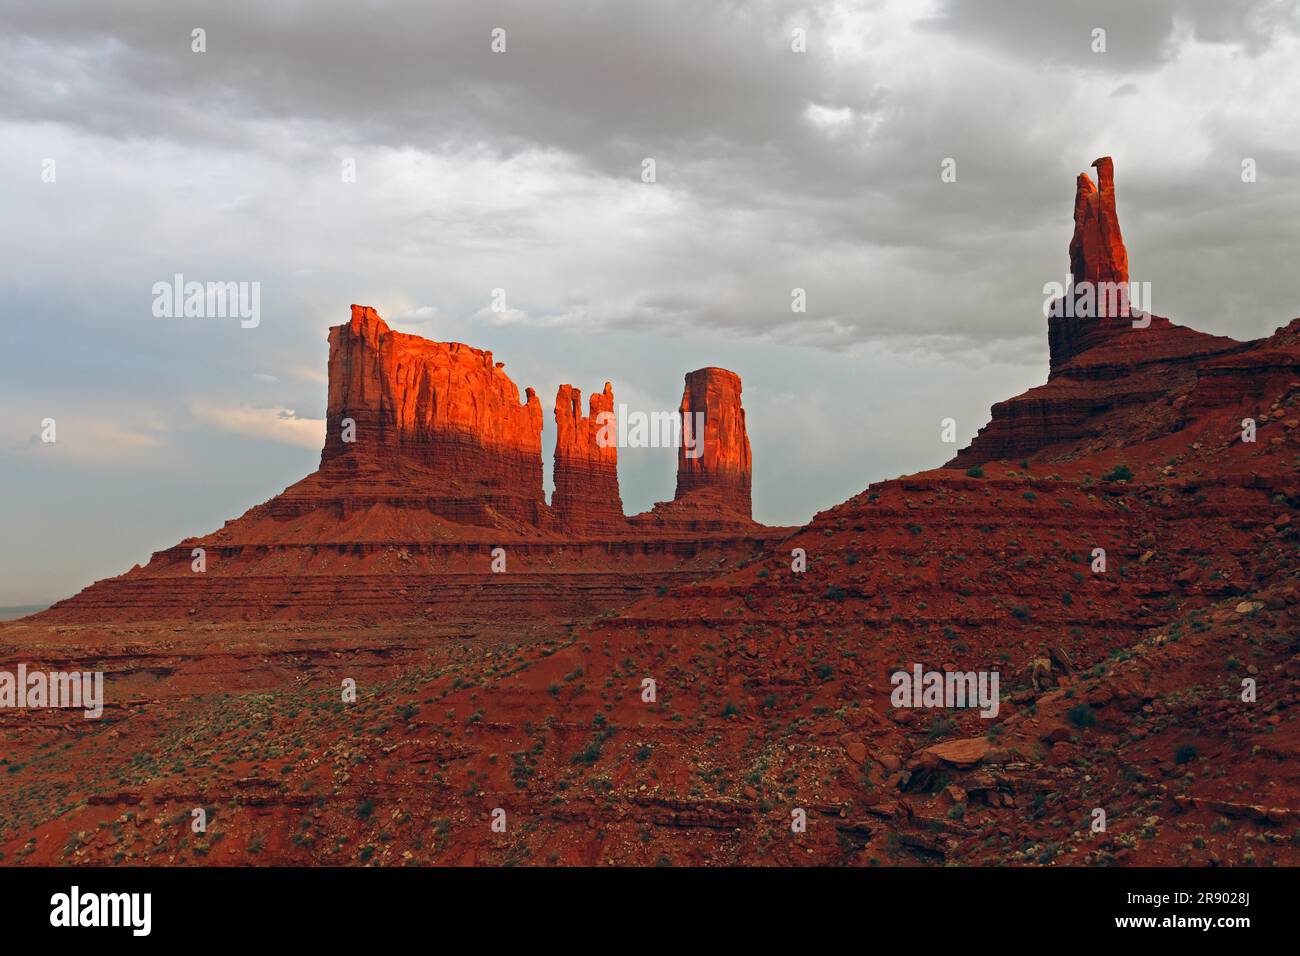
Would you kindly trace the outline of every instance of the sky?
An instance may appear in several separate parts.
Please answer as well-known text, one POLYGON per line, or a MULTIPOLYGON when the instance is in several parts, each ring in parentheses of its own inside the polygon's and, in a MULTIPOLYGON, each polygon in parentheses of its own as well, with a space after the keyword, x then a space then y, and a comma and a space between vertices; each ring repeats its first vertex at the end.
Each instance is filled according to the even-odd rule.
MULTIPOLYGON (((0 606, 53 602, 187 537, 210 532, 315 469, 324 425, 327 330, 367 303, 398 330, 492 350, 521 389, 534 386, 547 412, 542 451, 549 476, 557 385, 598 391, 607 379, 631 410, 676 410, 685 371, 716 364, 741 374, 754 462, 754 517, 771 524, 800 524, 879 480, 943 464, 987 422, 989 406, 1047 378, 1043 284, 1064 281, 1076 175, 1102 154, 1114 156, 1118 207, 1134 280, 1151 282, 1154 312, 1209 332, 1254 339, 1300 315, 1300 7, 1270 0, 1098 0, 1085 4, 1016 0, 884 0, 880 2, 427 2, 0 2, 0 606), (153 286, 180 273, 190 280, 259 283, 260 321, 155 316, 153 286), (956 420, 956 445, 942 442, 942 419, 956 420), (804 289, 806 312, 792 311, 792 289, 804 289), (41 441, 44 420, 55 420, 57 441, 41 441), (494 289, 504 290, 505 311, 490 308, 494 289)), ((620 449, 624 509, 633 514, 673 495, 673 450, 620 449)))

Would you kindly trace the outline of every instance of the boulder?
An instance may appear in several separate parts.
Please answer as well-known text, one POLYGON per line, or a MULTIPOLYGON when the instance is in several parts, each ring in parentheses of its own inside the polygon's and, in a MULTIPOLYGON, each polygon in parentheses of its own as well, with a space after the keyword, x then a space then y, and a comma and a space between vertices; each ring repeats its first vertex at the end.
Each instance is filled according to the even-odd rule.
POLYGON ((962 768, 973 767, 982 761, 987 755, 991 746, 986 737, 974 737, 939 743, 926 748, 923 752, 951 765, 962 768))

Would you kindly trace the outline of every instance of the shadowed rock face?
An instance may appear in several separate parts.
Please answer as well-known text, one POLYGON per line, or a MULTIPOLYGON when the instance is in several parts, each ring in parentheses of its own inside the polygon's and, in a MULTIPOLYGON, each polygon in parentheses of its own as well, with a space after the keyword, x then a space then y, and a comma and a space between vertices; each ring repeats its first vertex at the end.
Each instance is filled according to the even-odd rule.
POLYGON ((741 379, 735 373, 721 368, 710 367, 687 373, 680 409, 683 423, 683 441, 678 453, 678 470, 675 500, 704 495, 714 499, 726 510, 750 517, 752 456, 745 425, 745 413, 741 404, 741 379), (703 436, 691 435, 695 447, 687 448, 686 435, 697 419, 696 413, 703 413, 703 436))
MULTIPOLYGON (((555 407, 557 430, 554 463, 555 490, 552 499, 552 510, 563 525, 579 529, 598 529, 614 527, 625 523, 618 483, 616 441, 599 441, 602 429, 602 412, 613 417, 614 401, 611 383, 606 382, 603 392, 590 394, 588 416, 582 416, 582 392, 566 383, 559 387, 555 407)), ((616 434, 616 426, 607 426, 611 437, 616 434)))
POLYGON ((372 308, 353 305, 350 323, 330 329, 329 383, 326 439, 321 458, 322 469, 361 471, 379 461, 387 471, 407 465, 426 471, 433 492, 442 478, 459 486, 469 485, 498 512, 512 518, 537 523, 545 509, 540 444, 542 408, 531 387, 521 404, 519 390, 490 352, 392 331, 372 308), (344 419, 355 422, 355 441, 345 441, 344 419))

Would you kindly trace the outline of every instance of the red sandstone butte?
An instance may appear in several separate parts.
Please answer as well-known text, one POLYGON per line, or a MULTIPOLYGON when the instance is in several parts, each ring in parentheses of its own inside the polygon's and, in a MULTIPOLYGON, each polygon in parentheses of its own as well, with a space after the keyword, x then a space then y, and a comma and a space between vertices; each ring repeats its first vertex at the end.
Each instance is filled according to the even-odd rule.
POLYGON ((458 343, 433 342, 417 336, 392 331, 371 307, 352 305, 351 322, 330 329, 329 342, 327 433, 321 459, 322 471, 330 466, 363 469, 366 464, 381 460, 387 468, 406 463, 427 471, 435 483, 440 478, 459 485, 472 482, 479 496, 501 514, 537 524, 545 510, 541 452, 542 407, 531 387, 521 404, 518 387, 503 371, 504 363, 494 362, 492 353, 458 343), (344 419, 355 422, 355 442, 344 441, 344 419))
POLYGON ((751 482, 752 458, 741 400, 741 380, 737 374, 722 368, 708 367, 687 373, 680 408, 683 425, 683 439, 678 452, 678 470, 675 500, 702 493, 717 500, 724 509, 751 517, 751 482), (703 413, 703 437, 691 434, 696 413, 703 413), (694 448, 687 448, 688 434, 692 440, 694 448))
POLYGON ((739 405, 739 379, 731 374, 720 405, 705 386, 699 402, 714 401, 711 448, 720 462, 718 427, 736 417, 720 434, 738 430, 745 456, 743 514, 704 489, 631 518, 622 516, 615 443, 600 443, 601 412, 614 413, 612 386, 590 397, 590 416, 582 416, 581 393, 561 385, 556 404, 555 495, 549 507, 542 498, 539 402, 530 388, 525 402, 490 352, 395 332, 369 307, 353 306, 349 322, 330 329, 327 436, 319 469, 210 534, 190 538, 154 554, 146 565, 96 583, 44 613, 63 622, 126 620, 253 623, 312 621, 411 623, 449 635, 536 628, 592 619, 647 593, 688 584, 787 535, 791 529, 763 527, 748 517, 748 451, 739 405), (488 569, 492 548, 508 548, 508 574, 488 569), (207 552, 206 571, 194 573, 194 548, 207 552), (344 441, 347 418, 356 440, 344 441))
POLYGON ((568 527, 589 530, 614 528, 625 523, 618 483, 616 440, 603 442, 599 440, 603 428, 616 439, 616 425, 606 425, 614 416, 614 398, 611 384, 606 381, 603 392, 591 394, 589 398, 589 416, 582 416, 582 392, 568 384, 559 386, 554 410, 557 430, 554 458, 554 490, 551 506, 558 519, 568 527), (610 417, 602 421, 602 412, 610 417))

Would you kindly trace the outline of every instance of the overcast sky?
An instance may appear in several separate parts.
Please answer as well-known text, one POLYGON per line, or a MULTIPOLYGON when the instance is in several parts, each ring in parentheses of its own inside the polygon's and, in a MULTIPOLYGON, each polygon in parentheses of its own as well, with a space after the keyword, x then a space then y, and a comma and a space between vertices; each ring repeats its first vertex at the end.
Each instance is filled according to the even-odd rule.
MULTIPOLYGON (((1042 284, 1065 278, 1075 176, 1103 153, 1115 157, 1119 212, 1134 280, 1151 281, 1156 313, 1238 339, 1263 336, 1300 313, 1300 40, 1295 3, 1151 0, 801 3, 601 2, 166 2, 0 2, 0 504, 0 605, 53 601, 262 502, 316 467, 323 426, 327 327, 346 320, 351 302, 373 304, 397 329, 492 349, 519 387, 535 387, 547 412, 543 448, 549 475, 555 388, 566 381, 588 392, 612 380, 618 401, 646 410, 676 409, 686 370, 720 364, 741 374, 754 454, 755 517, 795 525, 879 479, 942 464, 956 449, 940 441, 940 420, 955 417, 960 447, 987 421, 989 405, 1046 379, 1042 284), (154 318, 152 285, 179 272, 189 279, 260 282, 262 321, 154 318), (38 440, 44 418, 57 420, 57 443, 38 440), (807 312, 791 312, 791 289, 806 289, 807 312), (506 290, 507 312, 488 309, 495 288, 506 290), (1257 182, 1242 182, 1242 160, 1254 159, 1257 182), (642 182, 643 160, 654 159, 657 182, 642 182), (495 28, 505 30, 505 53, 491 51, 495 28), (940 179, 950 157, 957 181, 940 179)), ((629 513, 672 497, 675 460, 671 450, 621 451, 620 474, 629 513)))

